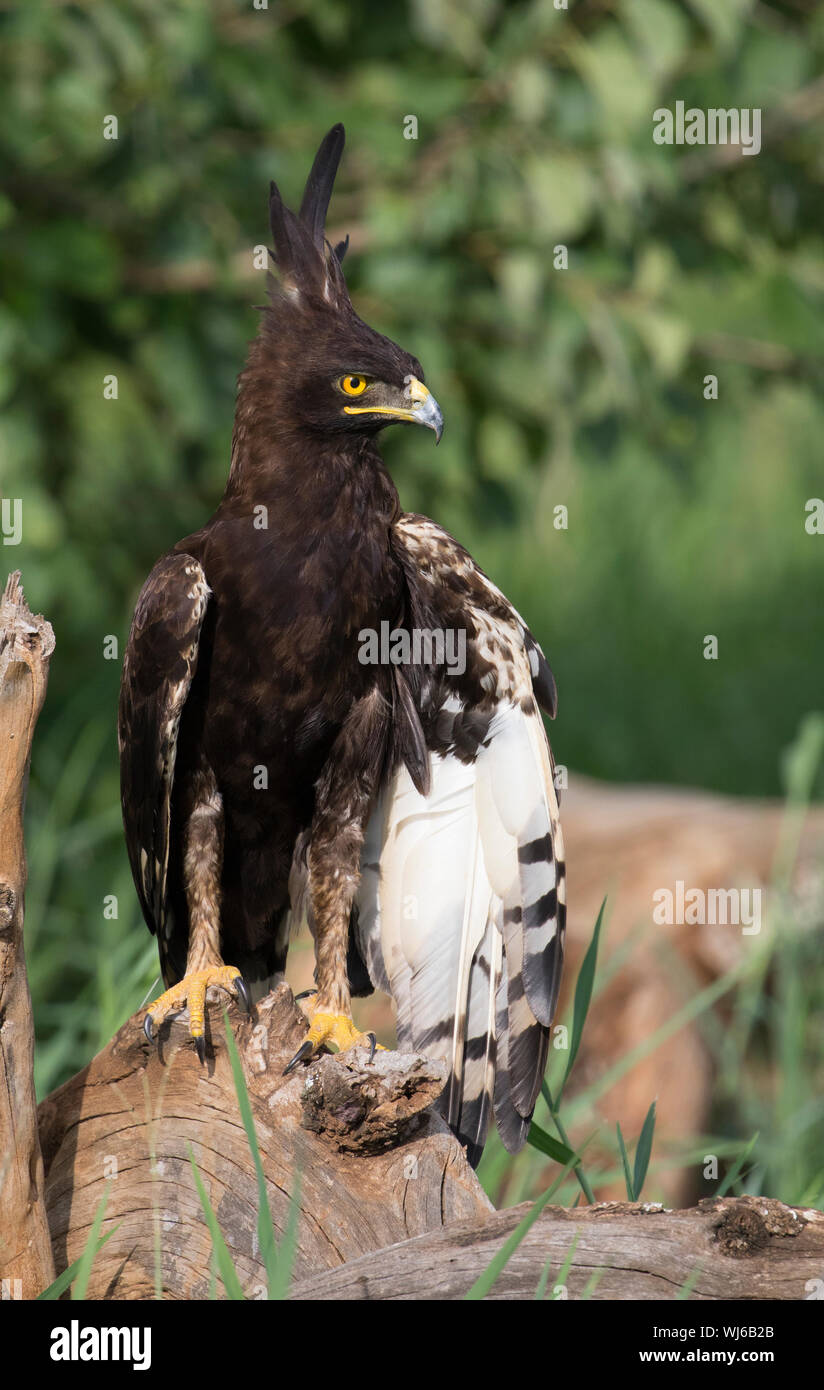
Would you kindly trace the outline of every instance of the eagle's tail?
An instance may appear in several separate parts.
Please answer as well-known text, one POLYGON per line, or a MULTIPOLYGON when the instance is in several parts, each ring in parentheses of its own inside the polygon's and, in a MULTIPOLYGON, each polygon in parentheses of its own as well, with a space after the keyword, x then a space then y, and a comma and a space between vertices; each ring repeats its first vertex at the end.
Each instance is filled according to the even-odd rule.
MULTIPOLYGON (((399 1043, 450 1062, 451 1077, 443 1102, 445 1115, 474 1162, 478 1162, 493 1110, 504 1145, 515 1152, 524 1143, 546 1063, 550 1028, 559 986, 564 917, 563 850, 549 753, 537 709, 504 700, 476 731, 475 756, 430 755, 430 790, 422 796, 402 765, 384 791, 368 827, 358 899, 357 943, 375 986, 390 989, 396 1003, 399 1043)), ((462 709, 445 710, 458 724, 462 709)))

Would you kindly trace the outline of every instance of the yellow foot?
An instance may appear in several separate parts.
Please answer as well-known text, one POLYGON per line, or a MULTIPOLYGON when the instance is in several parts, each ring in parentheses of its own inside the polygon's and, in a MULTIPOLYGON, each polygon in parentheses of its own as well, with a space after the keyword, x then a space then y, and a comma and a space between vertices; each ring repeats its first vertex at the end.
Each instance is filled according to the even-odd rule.
POLYGON ((377 1042, 374 1032, 360 1033, 349 1015, 316 1010, 311 1017, 309 1031, 306 1039, 290 1062, 284 1070, 284 1075, 288 1074, 303 1060, 312 1056, 320 1047, 332 1044, 341 1051, 356 1045, 369 1045, 371 1061, 377 1048, 384 1050, 377 1042))
POLYGON ((220 965, 208 967, 189 974, 159 997, 151 1006, 144 1021, 144 1031, 149 1041, 153 1043, 156 1031, 167 1016, 181 1011, 188 1005, 190 1017, 189 1024, 190 1035, 194 1039, 200 1062, 205 1060, 205 1036, 204 1023, 206 992, 210 986, 219 986, 234 994, 246 1012, 251 1013, 251 1002, 247 987, 237 967, 220 965))

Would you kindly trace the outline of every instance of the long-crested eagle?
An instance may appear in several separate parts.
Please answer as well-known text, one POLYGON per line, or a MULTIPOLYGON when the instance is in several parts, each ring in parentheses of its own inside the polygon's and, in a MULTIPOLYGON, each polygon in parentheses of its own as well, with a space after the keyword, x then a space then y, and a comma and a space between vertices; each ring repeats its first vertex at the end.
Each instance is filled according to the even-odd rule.
POLYGON ((405 512, 376 445, 379 431, 393 420, 423 424, 441 436, 443 418, 417 360, 356 316, 340 269, 346 245, 325 240, 326 214, 345 138, 337 124, 320 145, 296 216, 272 183, 269 206, 276 272, 238 390, 229 480, 215 515, 158 561, 139 596, 124 662, 119 714, 122 803, 129 857, 145 919, 157 937, 165 991, 146 1014, 149 1038, 167 1015, 188 1005, 191 1035, 203 1060, 205 990, 217 984, 249 1006, 282 978, 291 928, 306 914, 315 938, 317 987, 307 1039, 290 1067, 328 1042, 343 1048, 363 1039, 351 1019, 351 995, 386 989, 396 1002, 398 1044, 447 1060, 452 1067, 443 1113, 476 1163, 493 1113, 507 1149, 522 1146, 542 1079, 561 972, 565 912, 563 848, 551 752, 538 708, 555 714, 555 683, 543 653, 517 611, 456 541, 431 519, 405 512), (409 660, 364 660, 387 628, 409 660), (441 659, 449 636, 466 662, 441 659))

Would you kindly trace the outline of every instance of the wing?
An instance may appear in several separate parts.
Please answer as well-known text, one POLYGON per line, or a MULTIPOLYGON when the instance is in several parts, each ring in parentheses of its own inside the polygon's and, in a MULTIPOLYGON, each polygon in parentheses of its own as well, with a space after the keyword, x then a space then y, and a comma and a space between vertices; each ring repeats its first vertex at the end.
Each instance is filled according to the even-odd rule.
POLYGON ((167 885, 170 844, 171 807, 180 721, 197 665, 201 629, 210 594, 202 567, 192 556, 174 552, 161 559, 151 573, 139 596, 124 659, 118 719, 122 809, 128 854, 146 924, 157 936, 164 979, 169 986, 179 975, 179 968, 170 958, 173 921, 168 909, 167 885))
POLYGON ((445 1101, 446 1118, 477 1163, 493 1112, 506 1148, 516 1152, 524 1143, 545 1068, 550 1031, 560 983, 565 917, 564 855, 552 756, 537 704, 555 714, 555 684, 541 649, 514 608, 450 536, 425 518, 405 516, 396 525, 397 548, 407 577, 410 626, 466 632, 466 669, 458 676, 432 664, 409 668, 431 764, 428 789, 415 786, 405 764, 400 763, 383 789, 367 830, 354 925, 357 946, 374 984, 390 991, 396 1001, 399 1042, 450 1061, 451 1078, 445 1101))

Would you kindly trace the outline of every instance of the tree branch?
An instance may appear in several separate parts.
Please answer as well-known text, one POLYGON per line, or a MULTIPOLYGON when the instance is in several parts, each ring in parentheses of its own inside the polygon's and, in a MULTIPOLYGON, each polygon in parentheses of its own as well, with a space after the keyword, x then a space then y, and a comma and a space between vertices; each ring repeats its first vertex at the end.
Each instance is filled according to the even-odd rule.
MULTIPOLYGON (((548 1206, 529 1229, 487 1295, 495 1300, 532 1299, 548 1262, 547 1297, 579 1298, 587 1292, 593 1299, 672 1300, 687 1286, 691 1299, 720 1300, 805 1299, 824 1276, 824 1212, 791 1208, 771 1199, 744 1197, 702 1201, 697 1208, 669 1212, 657 1204, 606 1203, 572 1210, 548 1206), (563 1287, 558 1284, 559 1272, 574 1245, 571 1266, 563 1287)), ((529 1210, 530 1203, 496 1213, 475 1225, 463 1225, 403 1242, 366 1259, 362 1258, 293 1286, 292 1300, 453 1300, 463 1298, 529 1210)))
POLYGON ((20 583, 20 573, 10 575, 0 602, 0 1205, 4 1214, 0 1242, 0 1279, 7 1281, 7 1296, 33 1297, 53 1279, 53 1261, 44 1201, 43 1168, 37 1128, 33 1070, 34 1036, 31 1002, 25 966, 23 926, 26 867, 23 832, 23 815, 33 734, 45 695, 54 637, 50 624, 29 612, 20 583))

